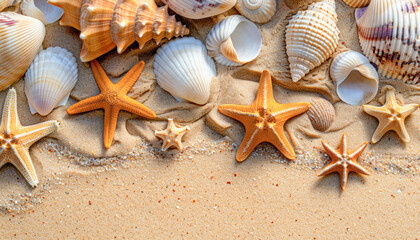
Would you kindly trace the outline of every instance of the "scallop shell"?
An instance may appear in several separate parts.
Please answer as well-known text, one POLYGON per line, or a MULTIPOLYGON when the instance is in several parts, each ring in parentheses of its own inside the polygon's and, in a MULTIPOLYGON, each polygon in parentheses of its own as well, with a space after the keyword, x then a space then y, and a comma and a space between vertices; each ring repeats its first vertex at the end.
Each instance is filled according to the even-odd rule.
POLYGON ((364 7, 368 5, 369 5, 369 4, 371 0, 343 0, 345 3, 352 7, 357 8, 364 7))
POLYGON ((361 105, 370 102, 376 95, 378 91, 379 78, 376 69, 372 66, 367 58, 361 54, 355 51, 346 51, 341 53, 335 57, 331 65, 330 72, 331 77, 337 84, 337 94, 341 100, 352 105, 361 105))
POLYGON ((413 84, 420 84, 420 55, 419 51, 420 45, 420 2, 417 0, 372 0, 369 6, 366 8, 356 10, 356 21, 358 26, 360 43, 364 54, 370 61, 378 67, 378 72, 382 75, 389 78, 402 80, 406 83, 413 84))
POLYGON ((277 3, 276 5, 276 0, 238 0, 235 6, 235 7, 239 12, 242 15, 254 22, 260 23, 264 23, 269 22, 275 13, 276 11, 277 3))
POLYGON ((312 99, 310 103, 311 105, 310 109, 306 112, 313 126, 316 130, 324 132, 325 131, 331 126, 334 121, 335 117, 335 110, 333 105, 328 101, 322 98, 317 97, 317 98, 312 99))
POLYGON ((192 19, 201 19, 209 17, 214 16, 227 11, 236 5, 236 0, 161 0, 166 4, 170 7, 169 8, 181 16, 192 19))
POLYGON ((253 23, 242 16, 238 15, 234 15, 226 18, 216 24, 212 29, 206 39, 206 48, 207 46, 209 56, 214 57, 217 62, 226 66, 240 66, 255 59, 259 55, 262 44, 262 38, 258 27, 253 23))
POLYGON ((45 34, 45 27, 39 20, 12 12, 2 12, 0 15, 0 90, 3 90, 21 78, 29 67, 40 49, 42 48, 42 44, 45 34))
POLYGON ((155 56, 154 67, 157 83, 165 90, 172 94, 175 98, 190 101, 197 104, 202 105, 206 103, 210 96, 210 86, 212 78, 216 76, 216 69, 214 61, 208 56, 204 44, 200 41, 191 37, 171 41, 160 48, 155 56))
POLYGON ((14 6, 19 4, 21 0, 0 0, 0 11, 1 11, 6 8, 10 6, 14 6))
POLYGON ((65 49, 60 47, 51 47, 40 52, 36 57, 25 75, 25 93, 27 97, 30 109, 32 114, 38 113, 43 116, 48 115, 56 106, 64 106, 67 102, 71 91, 74 87, 78 78, 78 71, 76 61, 72 54, 65 49))
POLYGON ((335 51, 338 45, 339 39, 339 31, 337 27, 337 15, 335 11, 335 0, 322 0, 324 1, 314 3, 309 6, 307 10, 298 12, 289 22, 286 32, 286 45, 292 79, 294 82, 298 81, 313 69, 319 66, 331 56, 335 51))

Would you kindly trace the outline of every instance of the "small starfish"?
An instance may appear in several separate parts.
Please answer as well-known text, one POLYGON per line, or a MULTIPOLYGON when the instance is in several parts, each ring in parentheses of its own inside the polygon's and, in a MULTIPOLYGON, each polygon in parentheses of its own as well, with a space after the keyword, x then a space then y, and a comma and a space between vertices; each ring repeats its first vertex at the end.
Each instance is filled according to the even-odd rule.
POLYGON ((29 152, 29 147, 40 139, 58 129, 59 125, 59 122, 54 120, 41 123, 29 126, 22 126, 19 120, 16 102, 17 101, 16 90, 12 87, 7 94, 4 106, 0 129, 0 169, 3 165, 10 163, 16 167, 22 174, 28 183, 33 187, 38 184, 38 180, 29 152))
POLYGON ((410 115, 419 108, 419 104, 409 104, 402 106, 397 103, 395 96, 395 91, 391 90, 386 93, 386 102, 384 106, 380 107, 373 106, 369 105, 363 105, 363 109, 366 113, 375 117, 379 120, 379 124, 377 128, 372 137, 372 143, 377 143, 383 136, 387 131, 394 130, 398 135, 402 141, 406 142, 410 142, 410 137, 405 127, 404 120, 410 115))
POLYGON ((280 104, 276 102, 273 96, 272 82, 270 74, 267 70, 264 70, 261 75, 256 98, 251 106, 237 105, 222 105, 218 108, 220 112, 241 122, 245 127, 245 135, 239 148, 235 159, 239 162, 244 161, 258 144, 265 142, 270 142, 287 158, 292 160, 296 157, 293 149, 286 137, 284 131, 284 123, 291 118, 306 112, 310 107, 310 103, 306 102, 301 102, 284 104, 280 104))
POLYGON ((119 111, 124 110, 152 120, 156 116, 154 112, 139 102, 127 96, 128 92, 140 76, 144 66, 143 60, 138 63, 116 84, 112 83, 104 71, 96 60, 91 62, 92 70, 96 81, 102 94, 88 98, 77 103, 67 109, 67 114, 74 114, 81 113, 98 109, 104 109, 105 113, 104 120, 104 144, 105 148, 109 148, 111 146, 117 123, 119 111))
POLYGON ((337 150, 334 149, 324 141, 321 141, 324 148, 326 152, 331 158, 332 162, 319 172, 316 176, 323 176, 327 175, 332 172, 338 172, 340 176, 341 180, 341 187, 344 192, 347 184, 348 176, 349 172, 356 172, 361 174, 370 175, 370 173, 361 166, 357 161, 357 160, 365 149, 369 142, 365 142, 354 151, 350 153, 347 148, 347 143, 346 134, 343 134, 340 144, 337 150))
POLYGON ((169 147, 174 146, 178 148, 178 149, 182 151, 182 141, 181 143, 182 138, 186 132, 190 130, 191 129, 187 126, 183 127, 177 127, 174 123, 173 119, 169 117, 168 121, 168 125, 166 129, 159 131, 155 131, 155 135, 163 140, 162 149, 164 151, 166 151, 169 147))

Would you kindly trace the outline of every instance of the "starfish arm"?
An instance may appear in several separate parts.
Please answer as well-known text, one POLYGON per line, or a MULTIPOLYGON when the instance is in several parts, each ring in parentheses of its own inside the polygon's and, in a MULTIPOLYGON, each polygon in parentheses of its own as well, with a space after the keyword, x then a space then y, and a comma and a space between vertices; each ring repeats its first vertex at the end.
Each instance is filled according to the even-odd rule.
POLYGON ((100 65, 97 60, 93 60, 92 62, 91 60, 91 66, 94 77, 101 92, 102 92, 108 89, 110 85, 111 86, 114 85, 108 77, 103 69, 100 65))
POLYGON ((156 116, 154 112, 150 109, 141 103, 125 95, 124 95, 122 100, 119 104, 120 109, 123 110, 133 113, 142 117, 144 117, 150 119, 154 119, 156 116))
POLYGON ((402 121, 397 121, 395 125, 394 126, 393 130, 395 131, 402 141, 407 143, 411 141, 410 137, 405 126, 404 119, 400 120, 402 121))
POLYGON ((377 143, 383 136, 386 133, 390 130, 389 126, 392 122, 388 120, 387 121, 383 120, 379 120, 379 124, 374 133, 372 137, 371 143, 377 143))
POLYGON ((335 162, 337 159, 341 158, 341 156, 342 154, 338 152, 328 144, 324 141, 322 140, 321 142, 325 151, 330 158, 335 162))
POLYGON ((350 154, 349 153, 349 158, 352 159, 358 159, 361 155, 368 145, 368 142, 365 142, 362 144, 355 150, 350 154))
POLYGON ((13 145, 12 148, 18 160, 19 161, 10 161, 21 173, 29 184, 33 187, 37 185, 38 183, 38 179, 31 159, 29 153, 28 149, 21 145, 13 145))
POLYGON ((265 69, 261 74, 259 82, 260 81, 256 97, 252 105, 253 106, 262 106, 263 108, 267 108, 269 104, 270 101, 275 101, 273 96, 273 92, 271 76, 269 72, 265 69))
POLYGON ((127 94, 134 84, 139 78, 143 70, 144 66, 144 62, 143 61, 139 61, 135 66, 130 69, 127 73, 116 85, 117 89, 121 92, 125 94, 127 94))
POLYGON ((108 150, 112 144, 113 138, 115 133, 118 120, 119 111, 120 109, 116 107, 107 107, 109 108, 105 108, 104 121, 104 130, 103 135, 104 141, 104 145, 108 150))
POLYGON ((365 169, 358 163, 354 161, 352 161, 347 164, 349 164, 351 168, 350 171, 352 171, 362 174, 366 175, 370 175, 370 172, 365 169))
POLYGON ((17 112, 17 106, 16 102, 17 102, 16 90, 12 87, 8 92, 8 93, 6 97, 3 109, 2 122, 0 128, 1 132, 10 134, 13 128, 20 126, 20 124, 17 112))
POLYGON ((362 107, 363 111, 370 115, 375 116, 375 117, 379 114, 383 113, 385 114, 389 114, 389 110, 383 107, 378 107, 370 105, 363 105, 362 107))
POLYGON ((258 140, 262 138, 258 137, 260 129, 258 128, 253 128, 249 129, 246 129, 245 135, 238 149, 236 156, 236 161, 240 162, 244 161, 254 149, 260 142, 261 141, 258 140))
POLYGON ((295 102, 297 103, 281 104, 276 104, 272 110, 272 115, 274 115, 277 120, 283 120, 284 122, 290 119, 307 111, 310 107, 310 103, 306 102, 295 102))
POLYGON ((296 156, 293 148, 287 138, 284 132, 284 128, 283 124, 277 124, 272 130, 273 137, 270 138, 269 142, 273 144, 286 158, 290 160, 294 160, 296 156))
POLYGON ((51 120, 34 125, 22 127, 15 136, 24 146, 28 148, 34 143, 45 136, 46 136, 53 132, 57 130, 59 126, 59 122, 54 120, 51 120))
POLYGON ((0 147, 0 168, 1 168, 10 161, 9 160, 10 157, 8 153, 4 153, 5 148, 4 147, 0 147))
POLYGON ((405 105, 401 107, 400 112, 402 116, 403 120, 404 119, 410 115, 414 112, 419 108, 419 104, 407 104, 409 105, 405 105))
POLYGON ((348 180, 348 176, 349 172, 347 168, 343 168, 342 171, 339 172, 340 178, 341 179, 340 183, 342 191, 344 191, 346 188, 348 180))
POLYGON ((101 95, 96 95, 98 96, 91 97, 78 102, 67 109, 67 113, 70 114, 76 114, 90 111, 98 109, 103 109, 105 104, 104 103, 101 95))
POLYGON ((247 123, 252 123, 258 116, 255 112, 253 108, 249 106, 240 105, 224 104, 226 105, 219 105, 218 109, 221 113, 227 116, 239 121, 244 125, 249 124, 247 123))
POLYGON ((329 164, 324 168, 317 173, 317 176, 324 176, 337 171, 337 164, 335 163, 331 163, 329 164))

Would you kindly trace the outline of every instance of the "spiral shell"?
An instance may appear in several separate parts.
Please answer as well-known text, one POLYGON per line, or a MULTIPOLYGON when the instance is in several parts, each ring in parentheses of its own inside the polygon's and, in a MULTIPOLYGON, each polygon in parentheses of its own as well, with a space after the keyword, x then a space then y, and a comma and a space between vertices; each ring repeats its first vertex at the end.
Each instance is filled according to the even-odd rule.
POLYGON ((233 7, 236 3, 236 0, 162 0, 169 8, 181 16, 192 19, 201 19, 209 17, 214 16, 227 11, 233 7))
POLYGON ((310 109, 306 112, 313 126, 316 130, 324 132, 325 131, 331 126, 334 121, 335 117, 335 110, 333 105, 325 99, 317 97, 317 98, 312 99, 310 103, 311 105, 310 109))
POLYGON ((238 0, 235 6, 235 7, 239 12, 242 15, 254 22, 261 23, 265 23, 271 20, 276 11, 277 3, 276 5, 276 0, 238 0))
POLYGON ((337 27, 337 15, 335 11, 335 0, 322 0, 324 1, 314 3, 309 6, 307 10, 298 12, 289 22, 286 32, 286 45, 292 79, 294 82, 298 81, 313 69, 319 66, 331 56, 335 51, 338 45, 339 39, 339 31, 337 27))
POLYGON ((0 11, 1 11, 6 8, 10 6, 14 6, 20 3, 21 0, 0 0, 0 11))
POLYGON ((351 7, 357 8, 364 7, 368 5, 369 5, 369 4, 371 0, 342 0, 351 7))

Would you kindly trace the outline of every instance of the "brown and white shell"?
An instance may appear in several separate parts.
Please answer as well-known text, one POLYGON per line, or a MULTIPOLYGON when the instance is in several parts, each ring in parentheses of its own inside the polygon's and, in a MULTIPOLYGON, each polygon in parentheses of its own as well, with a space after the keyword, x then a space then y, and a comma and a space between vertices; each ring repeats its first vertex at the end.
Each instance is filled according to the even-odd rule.
POLYGON ((369 4, 371 0, 342 0, 351 7, 357 8, 364 7, 368 5, 369 5, 369 4))
POLYGON ((325 131, 331 126, 334 121, 335 117, 335 110, 333 105, 328 101, 322 98, 318 97, 313 99, 312 99, 310 103, 311 105, 310 109, 306 112, 313 126, 316 130, 324 132, 325 131))

